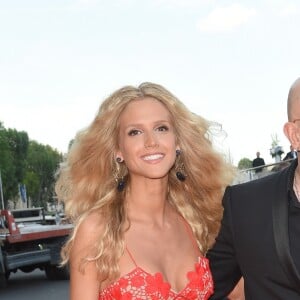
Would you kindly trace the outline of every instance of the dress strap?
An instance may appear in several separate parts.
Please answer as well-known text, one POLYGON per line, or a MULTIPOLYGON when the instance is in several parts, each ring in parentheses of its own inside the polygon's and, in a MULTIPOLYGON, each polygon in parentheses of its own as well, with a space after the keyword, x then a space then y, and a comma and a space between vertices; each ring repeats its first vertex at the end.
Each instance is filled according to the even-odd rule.
POLYGON ((127 247, 128 246, 125 247, 128 254, 135 266, 135 267, 139 267, 138 266, 136 263, 135 258, 134 260, 133 256, 127 247))
POLYGON ((191 228, 187 221, 185 220, 183 216, 181 216, 182 220, 187 232, 188 236, 189 236, 194 248, 197 253, 200 253, 200 250, 195 237, 191 228))

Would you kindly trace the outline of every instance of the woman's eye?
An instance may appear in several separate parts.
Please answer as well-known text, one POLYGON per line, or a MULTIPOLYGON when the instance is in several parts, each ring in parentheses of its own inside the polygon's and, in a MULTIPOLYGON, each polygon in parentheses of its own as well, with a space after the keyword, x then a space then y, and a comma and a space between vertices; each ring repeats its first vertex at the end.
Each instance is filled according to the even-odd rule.
POLYGON ((129 131, 128 135, 130 136, 134 136, 140 133, 140 131, 136 129, 133 129, 129 131))
POLYGON ((156 129, 159 131, 168 131, 169 129, 167 126, 163 125, 161 126, 160 126, 156 129))

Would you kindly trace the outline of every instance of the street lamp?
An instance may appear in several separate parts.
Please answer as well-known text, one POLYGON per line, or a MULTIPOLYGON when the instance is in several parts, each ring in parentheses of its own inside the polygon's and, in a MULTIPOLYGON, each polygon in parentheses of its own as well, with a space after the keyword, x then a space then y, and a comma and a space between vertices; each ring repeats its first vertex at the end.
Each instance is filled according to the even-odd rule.
POLYGON ((0 172, 0 193, 1 201, 2 209, 4 210, 5 209, 4 205, 4 201, 3 192, 2 184, 1 169, 0 172))
MULTIPOLYGON (((3 190, 2 181, 1 172, 1 168, 0 171, 0 191, 1 203, 3 211, 5 209, 4 204, 3 190)), ((4 131, 5 129, 2 125, 1 121, 0 123, 0 131, 4 131)))

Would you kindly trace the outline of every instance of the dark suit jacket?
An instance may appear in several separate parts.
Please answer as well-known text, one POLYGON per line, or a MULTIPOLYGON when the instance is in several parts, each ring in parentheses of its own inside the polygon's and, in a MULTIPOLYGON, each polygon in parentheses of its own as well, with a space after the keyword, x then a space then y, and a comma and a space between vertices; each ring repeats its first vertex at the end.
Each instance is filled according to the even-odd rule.
POLYGON ((211 269, 215 284, 215 294, 209 299, 225 299, 225 297, 235 285, 241 276, 244 276, 245 284, 245 294, 247 300, 272 300, 276 299, 289 300, 300 300, 300 277, 290 253, 288 231, 288 187, 291 183, 294 171, 297 165, 297 159, 289 167, 279 172, 254 181, 233 186, 227 188, 223 200, 224 214, 220 231, 214 246, 208 253, 211 269))

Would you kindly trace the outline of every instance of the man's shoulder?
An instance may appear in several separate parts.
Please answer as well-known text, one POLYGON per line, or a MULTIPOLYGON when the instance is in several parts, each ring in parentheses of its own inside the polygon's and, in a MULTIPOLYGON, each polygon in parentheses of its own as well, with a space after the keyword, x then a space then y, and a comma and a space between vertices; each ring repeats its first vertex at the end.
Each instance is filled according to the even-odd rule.
POLYGON ((258 192, 260 189, 264 189, 269 188, 267 187, 273 188, 277 187, 279 181, 283 183, 282 180, 286 179, 288 175, 288 174, 287 170, 282 170, 273 173, 264 177, 246 182, 244 183, 237 184, 230 187, 233 191, 249 191, 253 190, 258 192))
POLYGON ((228 199, 230 202, 241 201, 246 201, 250 198, 254 201, 260 201, 263 197, 263 199, 275 197, 276 195, 284 190, 288 191, 288 187, 293 177, 293 173, 297 165, 296 161, 289 166, 284 169, 279 171, 275 171, 271 174, 264 177, 243 183, 233 185, 228 187, 226 191, 226 196, 224 200, 228 199))
POLYGON ((244 183, 233 185, 227 188, 225 195, 223 199, 223 205, 226 210, 228 210, 237 215, 236 217, 240 219, 247 215, 252 216, 259 212, 268 211, 272 202, 284 187, 283 185, 278 185, 279 172, 264 177, 259 179, 254 180, 244 183))

